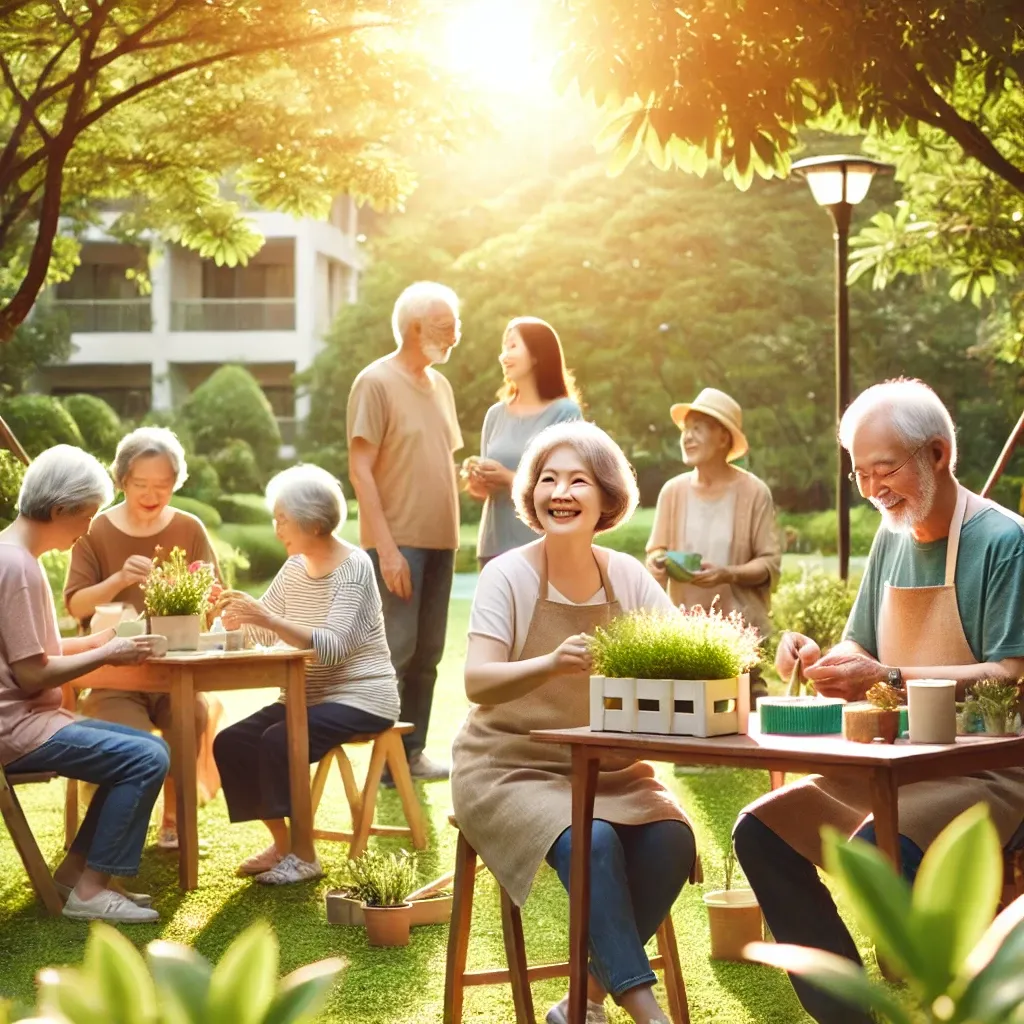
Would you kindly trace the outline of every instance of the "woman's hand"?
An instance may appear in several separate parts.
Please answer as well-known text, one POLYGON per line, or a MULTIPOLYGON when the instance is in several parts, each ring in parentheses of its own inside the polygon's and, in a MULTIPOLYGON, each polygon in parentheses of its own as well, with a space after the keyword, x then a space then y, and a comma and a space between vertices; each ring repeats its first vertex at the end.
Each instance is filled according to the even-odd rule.
POLYGON ((136 584, 140 584, 146 581, 153 567, 152 560, 140 555, 132 555, 127 558, 118 574, 126 587, 136 584))
POLYGON ((482 487, 487 493, 492 494, 510 490, 515 475, 513 471, 507 469, 500 463, 492 459, 479 459, 473 467, 470 473, 471 484, 476 484, 482 487))
POLYGON ((590 638, 585 634, 578 634, 569 637, 553 652, 548 656, 550 661, 550 671, 552 675, 575 674, 589 674, 593 663, 593 658, 589 648, 590 638))
POLYGON ((716 566, 710 563, 702 562, 701 567, 691 578, 690 585, 707 588, 733 583, 733 572, 727 567, 716 566))
POLYGON ((115 638, 104 645, 101 649, 106 664, 115 665, 137 665, 152 657, 154 640, 152 636, 146 635, 130 638, 115 638))
POLYGON ((219 614, 226 629, 233 630, 245 624, 260 626, 265 625, 267 620, 267 613, 264 607, 255 599, 243 591, 229 590, 221 594, 219 601, 219 614))

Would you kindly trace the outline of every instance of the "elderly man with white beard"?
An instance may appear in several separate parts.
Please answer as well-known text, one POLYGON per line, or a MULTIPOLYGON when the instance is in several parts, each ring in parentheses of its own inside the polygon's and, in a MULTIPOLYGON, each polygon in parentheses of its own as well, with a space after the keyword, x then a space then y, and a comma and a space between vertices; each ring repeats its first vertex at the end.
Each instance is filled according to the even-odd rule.
MULTIPOLYGON (((787 678, 797 662, 821 694, 859 701, 877 681, 902 689, 907 679, 940 678, 956 680, 958 700, 973 681, 994 678, 1014 680, 1024 676, 1024 520, 965 489, 955 478, 957 447, 953 419, 936 394, 921 381, 895 380, 869 388, 852 403, 840 423, 840 441, 852 456, 854 482, 883 517, 842 642, 824 656, 812 638, 789 632, 780 641, 775 667, 787 678)), ((736 852, 776 941, 820 948, 859 962, 857 949, 814 865, 821 865, 820 828, 830 824, 845 834, 875 841, 869 794, 845 777, 813 775, 781 788, 744 809, 733 831, 736 852)), ((899 791, 900 842, 904 875, 912 882, 927 847, 954 817, 979 801, 987 803, 1003 844, 1016 846, 1024 834, 1024 768, 903 786, 899 791)), ((871 1019, 793 977, 794 988, 809 1015, 827 1024, 870 1024, 871 1019)))

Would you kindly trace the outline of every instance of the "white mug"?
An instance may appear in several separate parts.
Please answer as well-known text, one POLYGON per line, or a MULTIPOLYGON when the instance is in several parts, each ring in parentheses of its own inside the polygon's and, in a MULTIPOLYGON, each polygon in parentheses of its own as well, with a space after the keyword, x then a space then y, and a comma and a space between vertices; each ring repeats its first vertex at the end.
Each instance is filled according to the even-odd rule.
POLYGON ((908 702, 909 738, 911 743, 950 744, 956 741, 956 685, 955 680, 927 679, 923 680, 907 680, 906 685, 908 702))

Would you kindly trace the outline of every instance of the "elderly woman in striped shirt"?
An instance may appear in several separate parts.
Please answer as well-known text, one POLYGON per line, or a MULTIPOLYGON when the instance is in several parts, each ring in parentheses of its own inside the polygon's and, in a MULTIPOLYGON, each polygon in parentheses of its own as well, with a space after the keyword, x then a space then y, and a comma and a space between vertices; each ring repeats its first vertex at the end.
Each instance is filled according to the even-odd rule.
MULTIPOLYGON (((346 504, 338 481, 316 466, 297 466, 276 475, 267 488, 268 505, 273 509, 275 530, 290 556, 259 601, 237 590, 226 593, 221 617, 230 630, 244 624, 251 639, 268 645, 280 640, 297 648, 314 648, 319 658, 306 670, 310 763, 355 734, 379 732, 393 725, 400 711, 398 688, 386 640, 382 606, 371 561, 365 553, 334 535, 345 518, 346 504)), ((274 840, 267 849, 243 862, 238 871, 266 884, 284 884, 318 877, 322 872, 311 841, 307 849, 292 846, 286 820, 290 811, 284 695, 279 700, 217 734, 213 751, 220 772, 231 822, 263 819, 274 840)))

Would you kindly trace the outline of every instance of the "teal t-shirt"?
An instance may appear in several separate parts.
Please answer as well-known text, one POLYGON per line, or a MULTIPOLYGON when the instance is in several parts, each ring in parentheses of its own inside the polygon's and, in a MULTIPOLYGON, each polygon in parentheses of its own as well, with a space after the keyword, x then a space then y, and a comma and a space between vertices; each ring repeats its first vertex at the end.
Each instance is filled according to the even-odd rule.
MULTIPOLYGON (((968 643, 978 663, 1024 657, 1024 526, 1017 520, 992 508, 984 508, 962 526, 955 576, 955 589, 960 617, 968 643)), ((883 526, 876 534, 861 585, 844 634, 877 658, 877 623, 885 583, 901 587, 943 586, 948 539, 921 544, 908 534, 889 531, 883 526)))

